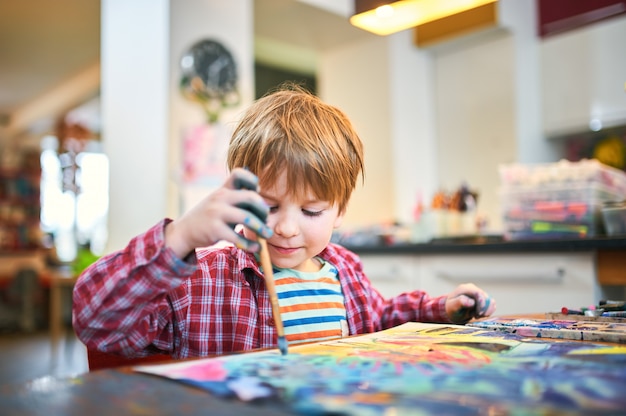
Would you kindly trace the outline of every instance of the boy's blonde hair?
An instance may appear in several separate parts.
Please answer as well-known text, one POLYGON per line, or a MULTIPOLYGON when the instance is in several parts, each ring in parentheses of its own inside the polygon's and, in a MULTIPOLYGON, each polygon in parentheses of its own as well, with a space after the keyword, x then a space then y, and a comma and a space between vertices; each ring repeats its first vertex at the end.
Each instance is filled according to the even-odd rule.
POLYGON ((318 198, 338 205, 339 213, 344 213, 359 175, 363 176, 363 145, 351 123, 342 111, 323 102, 319 98, 297 85, 285 84, 279 89, 256 101, 246 112, 234 131, 228 150, 228 168, 245 167, 259 177, 261 190, 275 183, 282 172, 286 170, 287 186, 290 195, 298 197, 310 191, 318 198))

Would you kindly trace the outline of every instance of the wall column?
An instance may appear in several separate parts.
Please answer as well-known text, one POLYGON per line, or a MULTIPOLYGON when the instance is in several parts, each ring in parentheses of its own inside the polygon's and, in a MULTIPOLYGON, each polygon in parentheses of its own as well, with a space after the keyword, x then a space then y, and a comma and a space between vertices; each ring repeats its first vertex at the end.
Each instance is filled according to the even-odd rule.
POLYGON ((185 128, 192 124, 204 122, 204 115, 200 107, 187 102, 181 98, 178 88, 180 76, 179 62, 183 54, 193 43, 206 38, 219 40, 228 47, 238 63, 242 98, 240 106, 224 114, 223 123, 230 125, 242 109, 250 104, 253 93, 253 37, 252 0, 221 2, 206 0, 102 0, 101 71, 102 134, 103 148, 110 160, 110 192, 107 253, 124 247, 132 237, 146 230, 164 217, 175 217, 179 216, 181 143, 185 128))

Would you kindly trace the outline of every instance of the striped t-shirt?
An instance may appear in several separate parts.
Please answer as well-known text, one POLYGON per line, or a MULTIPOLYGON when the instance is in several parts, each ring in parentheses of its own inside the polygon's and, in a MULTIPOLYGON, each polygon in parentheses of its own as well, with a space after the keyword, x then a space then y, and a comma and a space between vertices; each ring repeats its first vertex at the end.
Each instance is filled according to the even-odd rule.
POLYGON ((343 295, 338 277, 337 269, 331 264, 322 260, 318 259, 323 264, 321 269, 316 272, 303 272, 291 269, 284 269, 274 268, 274 279, 286 338, 290 344, 321 341, 348 335, 347 321, 343 295))

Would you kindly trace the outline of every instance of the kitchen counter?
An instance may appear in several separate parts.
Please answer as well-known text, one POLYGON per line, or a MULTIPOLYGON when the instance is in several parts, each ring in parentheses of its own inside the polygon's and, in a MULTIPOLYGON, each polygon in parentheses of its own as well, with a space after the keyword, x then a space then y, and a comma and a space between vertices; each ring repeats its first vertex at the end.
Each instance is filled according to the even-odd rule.
MULTIPOLYGON (((612 237, 607 236, 583 239, 524 240, 514 241, 506 241, 499 235, 458 238, 440 238, 427 243, 416 243, 356 245, 345 244, 345 247, 357 253, 371 271, 377 262, 381 262, 379 274, 383 273, 395 259, 396 268, 391 267, 384 280, 388 281, 405 268, 413 267, 422 271, 412 271, 406 275, 422 275, 422 281, 418 287, 429 288, 425 281, 430 276, 434 282, 442 280, 438 274, 429 269, 440 269, 462 263, 466 269, 472 269, 469 265, 473 263, 477 276, 488 272, 504 274, 510 273, 496 270, 494 264, 500 264, 502 270, 510 270, 511 264, 520 272, 530 268, 537 268, 539 264, 544 264, 546 268, 555 267, 557 276, 565 270, 570 277, 576 274, 589 275, 594 285, 601 285, 595 288, 587 287, 584 291, 601 293, 609 298, 617 296, 621 299, 626 288, 626 236, 612 237)), ((435 293, 442 293, 449 288, 432 287, 429 290, 435 293)), ((404 281, 399 287, 407 286, 404 281)))
POLYGON ((477 284, 497 299, 499 312, 507 314, 522 313, 535 313, 558 310, 564 306, 579 307, 583 305, 595 305, 600 299, 623 299, 626 294, 626 236, 577 239, 506 241, 499 235, 473 237, 437 239, 428 243, 416 244, 344 245, 361 257, 363 268, 372 283, 384 297, 394 296, 399 293, 418 289, 434 294, 448 293, 460 284, 470 282, 477 284))
POLYGON ((344 246, 358 254, 378 255, 401 254, 461 254, 482 253, 486 254, 497 253, 526 253, 549 252, 616 251, 622 250, 626 251, 626 236, 612 237, 601 237, 581 239, 526 240, 512 241, 506 241, 500 236, 478 236, 474 237, 450 238, 435 239, 427 243, 402 243, 387 245, 383 244, 377 245, 346 245, 344 246))

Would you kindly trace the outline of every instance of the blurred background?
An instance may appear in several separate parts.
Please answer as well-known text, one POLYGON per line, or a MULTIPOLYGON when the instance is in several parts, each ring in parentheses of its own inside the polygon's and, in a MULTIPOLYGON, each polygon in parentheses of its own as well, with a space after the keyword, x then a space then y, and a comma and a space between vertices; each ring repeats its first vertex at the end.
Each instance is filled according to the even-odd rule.
MULTIPOLYGON (((285 80, 297 81, 347 113, 362 137, 366 150, 366 180, 354 193, 343 231, 369 234, 413 224, 420 215, 435 208, 443 196, 475 195, 469 234, 501 235, 505 232, 499 168, 508 164, 552 163, 592 158, 624 171, 626 131, 626 57, 622 40, 626 38, 625 1, 496 1, 486 21, 460 18, 444 26, 420 25, 381 37, 349 23, 356 6, 352 0, 30 0, 0 0, 0 330, 2 351, 31 351, 13 341, 37 338, 37 352, 25 356, 42 363, 35 374, 21 371, 17 359, 1 380, 15 381, 29 376, 85 370, 86 357, 71 333, 71 287, 78 273, 99 256, 123 247, 129 239, 164 217, 177 217, 217 185, 224 172, 221 150, 244 107, 285 80), (235 60, 237 101, 219 107, 216 122, 207 121, 205 109, 180 90, 184 74, 182 59, 197 42, 208 39, 220 43, 235 60), (195 145, 209 140, 215 145, 197 154, 195 145), (200 175, 186 175, 186 166, 196 166, 200 175)), ((393 237, 410 241, 410 236, 399 233, 393 237)), ((11 360, 2 360, 2 370, 8 369, 11 360)))

